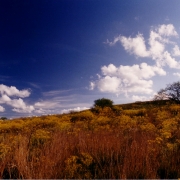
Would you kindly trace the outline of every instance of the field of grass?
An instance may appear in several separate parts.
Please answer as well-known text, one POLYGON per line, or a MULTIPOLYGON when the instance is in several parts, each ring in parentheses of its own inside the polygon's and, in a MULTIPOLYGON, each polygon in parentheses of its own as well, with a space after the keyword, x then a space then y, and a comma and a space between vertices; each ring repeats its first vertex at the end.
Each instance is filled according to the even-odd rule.
POLYGON ((80 112, 72 112, 68 114, 46 116, 27 118, 22 118, 11 120, 0 120, 0 179, 4 178, 49 179, 80 179, 84 178, 91 179, 108 179, 110 178, 123 179, 127 178, 132 179, 152 179, 159 178, 174 179, 180 177, 180 105, 170 103, 169 101, 154 101, 150 102, 139 102, 130 104, 118 105, 114 105, 112 109, 107 107, 103 109, 97 108, 80 112))

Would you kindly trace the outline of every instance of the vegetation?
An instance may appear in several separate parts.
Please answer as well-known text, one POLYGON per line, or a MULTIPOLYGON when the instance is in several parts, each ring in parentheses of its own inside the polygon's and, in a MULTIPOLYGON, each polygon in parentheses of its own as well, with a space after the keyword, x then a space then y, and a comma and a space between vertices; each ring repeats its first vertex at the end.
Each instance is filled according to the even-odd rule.
POLYGON ((109 99, 101 98, 103 99, 98 99, 94 101, 94 107, 102 107, 100 108, 108 107, 112 107, 113 105, 113 101, 109 99))
POLYGON ((81 111, 83 112, 38 117, 24 118, 20 118, 12 120, 0 120, 0 178, 8 179, 9 178, 14 179, 18 178, 29 179, 100 179, 142 179, 153 179, 164 178, 169 179, 171 178, 176 179, 180 177, 180 106, 168 100, 160 100, 162 101, 142 102, 99 108, 96 111, 90 110, 81 111))
POLYGON ((7 120, 7 118, 5 117, 1 117, 0 119, 3 120, 7 120))
POLYGON ((174 101, 179 104, 180 104, 180 83, 179 81, 168 85, 167 86, 165 89, 161 89, 154 98, 154 100, 163 100, 167 99, 173 101, 174 101))

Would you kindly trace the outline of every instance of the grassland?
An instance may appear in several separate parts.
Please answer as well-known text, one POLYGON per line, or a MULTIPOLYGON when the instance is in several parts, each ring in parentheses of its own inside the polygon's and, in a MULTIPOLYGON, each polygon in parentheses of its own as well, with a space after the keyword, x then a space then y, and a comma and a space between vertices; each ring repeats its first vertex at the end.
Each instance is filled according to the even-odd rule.
POLYGON ((26 118, 22 118, 11 120, 0 120, 0 179, 4 178, 49 179, 65 179, 72 178, 80 179, 84 178, 91 179, 97 178, 106 179, 112 178, 121 179, 129 178, 137 179, 141 178, 146 179, 165 178, 167 179, 180 177, 180 105, 174 104, 168 101, 155 101, 151 102, 140 102, 129 104, 119 105, 115 105, 112 109, 107 107, 103 109, 97 108, 80 112, 73 112, 66 114, 26 118))

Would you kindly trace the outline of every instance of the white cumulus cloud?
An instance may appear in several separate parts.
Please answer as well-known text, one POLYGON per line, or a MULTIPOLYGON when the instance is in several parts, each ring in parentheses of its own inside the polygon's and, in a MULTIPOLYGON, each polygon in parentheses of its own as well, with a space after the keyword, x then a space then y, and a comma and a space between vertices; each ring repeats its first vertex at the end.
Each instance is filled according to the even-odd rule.
MULTIPOLYGON (((1 84, 0 87, 0 96, 1 94, 0 100, 0 104, 4 104, 8 105, 14 109, 11 110, 16 112, 23 113, 32 113, 30 112, 34 111, 34 106, 30 105, 28 105, 24 102, 22 98, 29 97, 30 93, 29 90, 18 90, 16 87, 12 86, 9 87, 5 85, 1 84), (18 99, 13 97, 19 97, 18 99)), ((0 106, 0 107, 0 111, 6 109, 1 108, 3 106, 0 106)))
POLYGON ((13 108, 14 106, 13 111, 23 113, 30 113, 34 110, 36 109, 31 105, 30 106, 26 105, 24 101, 20 98, 18 99, 14 99, 7 103, 7 104, 12 106, 13 108))
POLYGON ((23 98, 25 97, 29 97, 30 93, 30 91, 28 90, 18 90, 16 87, 12 86, 9 87, 5 85, 1 84, 0 87, 0 91, 1 95, 5 94, 9 96, 15 96, 23 98))
POLYGON ((175 27, 171 24, 166 24, 168 25, 163 24, 155 28, 152 28, 152 30, 150 30, 149 38, 147 42, 145 42, 145 40, 142 34, 137 34, 136 37, 129 37, 121 36, 115 37, 113 42, 107 41, 107 44, 111 45, 111 46, 116 44, 119 41, 127 52, 141 58, 147 57, 151 58, 155 61, 157 66, 167 66, 171 68, 180 69, 180 62, 178 61, 174 58, 171 56, 180 56, 180 49, 176 42, 170 40, 171 37, 178 38, 178 34, 175 29, 175 27), (169 45, 174 45, 174 47, 173 47, 170 52, 168 44, 169 45))
POLYGON ((111 64, 107 66, 103 66, 101 69, 102 76, 98 79, 94 81, 90 82, 94 85, 93 86, 98 88, 100 92, 106 92, 119 94, 122 93, 139 93, 150 94, 154 91, 152 89, 153 81, 149 79, 156 75, 164 76, 167 73, 160 67, 154 66, 150 66, 146 63, 142 63, 139 65, 125 66, 121 65, 118 67, 114 66, 116 65, 111 64))
POLYGON ((173 25, 171 24, 167 24, 169 25, 160 25, 157 31, 158 31, 159 34, 165 36, 178 36, 178 35, 173 25))
POLYGON ((114 93, 119 91, 119 87, 121 82, 121 79, 117 77, 114 77, 106 76, 100 79, 96 82, 96 85, 101 92, 112 92, 114 93))
POLYGON ((11 98, 10 98, 5 94, 3 94, 0 98, 0 102, 1 104, 11 102, 11 98))
POLYGON ((124 36, 121 36, 119 39, 126 51, 127 51, 140 57, 147 57, 149 56, 149 52, 146 49, 146 47, 144 39, 142 35, 143 34, 138 34, 135 38, 131 38, 131 37, 128 38, 124 36))
POLYGON ((180 69, 180 63, 175 60, 175 58, 173 58, 169 52, 165 51, 163 55, 164 56, 164 60, 169 67, 171 68, 175 68, 180 69))
MULTIPOLYGON (((177 39, 179 36, 175 28, 172 24, 163 24, 156 27, 151 27, 149 34, 149 38, 145 39, 143 34, 138 33, 135 37, 127 37, 122 35, 115 37, 111 43, 108 39, 106 44, 113 46, 119 43, 124 47, 125 51, 132 55, 135 55, 135 57, 146 58, 153 60, 154 65, 149 65, 145 63, 130 65, 125 66, 121 65, 118 67, 113 64, 106 66, 101 67, 101 74, 97 80, 91 81, 90 86, 92 90, 96 88, 102 92, 116 93, 117 94, 123 93, 127 98, 132 97, 133 100, 138 101, 147 100, 147 95, 153 95, 153 82, 152 77, 159 75, 160 76, 165 76, 166 72, 163 68, 167 67, 175 69, 180 69, 180 61, 175 57, 180 56, 180 49, 177 39)), ((175 73, 172 75, 180 77, 180 73, 175 73)))
POLYGON ((180 56, 180 47, 179 49, 178 45, 175 45, 173 49, 173 56, 180 56))
POLYGON ((5 110, 6 109, 2 106, 0 106, 0 112, 4 112, 5 110))

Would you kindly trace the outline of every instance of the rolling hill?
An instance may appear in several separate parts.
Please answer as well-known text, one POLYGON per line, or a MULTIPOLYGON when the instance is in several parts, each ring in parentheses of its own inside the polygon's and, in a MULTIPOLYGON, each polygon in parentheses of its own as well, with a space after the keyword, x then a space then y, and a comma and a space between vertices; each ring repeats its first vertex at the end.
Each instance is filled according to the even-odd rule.
POLYGON ((94 108, 79 112, 71 112, 67 114, 61 114, 37 117, 21 118, 10 120, 0 120, 0 179, 14 178, 39 179, 100 179, 107 179, 111 178, 118 179, 139 179, 176 178, 180 177, 180 118, 180 105, 174 104, 169 101, 148 101, 146 102, 138 102, 127 104, 115 105, 111 108, 107 107, 103 108, 94 108))

